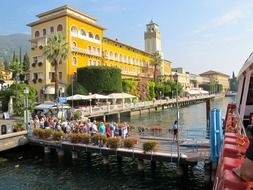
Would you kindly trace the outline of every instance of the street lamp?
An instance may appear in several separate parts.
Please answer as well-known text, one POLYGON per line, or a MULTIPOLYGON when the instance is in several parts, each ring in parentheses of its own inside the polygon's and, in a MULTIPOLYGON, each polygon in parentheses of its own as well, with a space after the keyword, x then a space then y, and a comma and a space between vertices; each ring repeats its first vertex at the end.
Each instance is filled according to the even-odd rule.
POLYGON ((176 81, 176 102, 177 114, 177 118, 176 116, 177 120, 177 138, 176 136, 177 140, 177 146, 178 162, 178 166, 179 164, 179 130, 178 126, 179 120, 179 113, 178 98, 178 77, 177 70, 173 76, 174 81, 176 81))
POLYGON ((90 104, 90 116, 92 113, 92 105, 91 107, 92 96, 91 98, 92 93, 91 92, 89 93, 90 99, 89 98, 90 104))
POLYGON ((25 98, 24 102, 25 110, 24 117, 26 128, 27 130, 28 126, 28 118, 29 120, 28 113, 28 101, 29 87, 25 87, 24 90, 25 98))
MULTIPOLYGON (((71 87, 73 88, 71 88, 72 92, 72 97, 73 97, 74 91, 73 86, 75 85, 73 84, 74 82, 75 79, 76 81, 77 75, 75 71, 72 76, 72 83, 71 87)), ((72 109, 73 107, 73 98, 72 99, 72 109)))

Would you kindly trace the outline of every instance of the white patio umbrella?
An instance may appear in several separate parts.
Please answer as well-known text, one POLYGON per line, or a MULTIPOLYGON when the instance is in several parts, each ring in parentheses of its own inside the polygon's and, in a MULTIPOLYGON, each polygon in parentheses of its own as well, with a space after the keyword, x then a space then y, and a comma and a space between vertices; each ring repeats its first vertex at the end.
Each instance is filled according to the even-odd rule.
POLYGON ((123 99, 132 98, 136 98, 136 96, 126 93, 122 92, 123 93, 112 93, 108 95, 111 99, 123 99))
POLYGON ((93 94, 88 96, 90 100, 91 99, 110 99, 110 97, 105 95, 97 94, 93 94))
POLYGON ((89 96, 85 95, 75 94, 75 95, 67 97, 67 100, 88 100, 91 98, 89 96))

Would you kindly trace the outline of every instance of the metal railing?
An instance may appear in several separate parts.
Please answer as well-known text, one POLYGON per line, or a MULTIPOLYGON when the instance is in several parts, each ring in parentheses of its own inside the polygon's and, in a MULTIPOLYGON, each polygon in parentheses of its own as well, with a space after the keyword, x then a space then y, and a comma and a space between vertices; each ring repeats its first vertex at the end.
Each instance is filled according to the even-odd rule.
MULTIPOLYGON (((82 111, 84 111, 84 113, 86 116, 90 115, 105 114, 103 113, 114 112, 128 111, 142 109, 146 109, 154 107, 166 105, 176 103, 176 99, 159 99, 161 100, 148 101, 140 102, 132 103, 134 102, 128 103, 124 103, 112 105, 106 105, 96 106, 92 106, 92 108, 91 110, 89 106, 81 108, 79 109, 82 111)), ((201 100, 212 98, 215 96, 211 95, 201 95, 203 96, 189 97, 190 98, 186 97, 181 98, 177 101, 180 103, 188 101, 192 101, 201 100)))

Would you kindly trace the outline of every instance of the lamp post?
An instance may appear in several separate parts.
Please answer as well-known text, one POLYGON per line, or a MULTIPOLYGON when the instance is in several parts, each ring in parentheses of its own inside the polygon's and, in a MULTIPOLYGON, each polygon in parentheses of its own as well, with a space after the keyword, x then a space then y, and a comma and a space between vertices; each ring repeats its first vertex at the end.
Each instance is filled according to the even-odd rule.
MULTIPOLYGON (((71 84, 72 97, 73 97, 74 91, 73 84, 74 86, 74 80, 78 79, 77 78, 77 75, 75 71, 72 76, 72 86, 71 84)), ((72 99, 72 110, 73 108, 73 98, 72 99)))
POLYGON ((176 102, 177 114, 176 119, 177 117, 177 138, 176 136, 177 140, 177 148, 178 162, 178 166, 179 164, 179 155, 180 157, 179 152, 179 130, 178 126, 179 120, 179 113, 178 98, 178 77, 177 70, 173 76, 174 81, 176 81, 176 102))
POLYGON ((28 101, 29 87, 25 87, 24 90, 25 98, 24 102, 25 110, 24 118, 26 127, 27 130, 28 127, 28 118, 29 120, 28 113, 28 101))
POLYGON ((91 104, 92 98, 91 97, 92 93, 90 91, 89 95, 90 97, 89 102, 90 100, 90 116, 92 113, 92 108, 91 104))

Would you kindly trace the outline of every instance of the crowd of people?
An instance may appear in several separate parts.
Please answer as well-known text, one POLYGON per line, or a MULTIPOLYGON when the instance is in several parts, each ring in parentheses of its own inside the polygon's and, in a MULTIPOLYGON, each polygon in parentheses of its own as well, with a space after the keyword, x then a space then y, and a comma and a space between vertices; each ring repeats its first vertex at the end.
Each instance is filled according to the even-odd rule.
POLYGON ((62 131, 67 134, 72 133, 86 133, 92 135, 99 134, 97 133, 104 135, 108 137, 115 137, 119 136, 120 137, 125 138, 130 135, 129 134, 129 125, 125 122, 121 124, 117 124, 116 122, 111 121, 110 123, 98 122, 96 120, 90 121, 90 119, 84 120, 77 119, 69 120, 65 120, 61 121, 52 117, 44 116, 39 117, 38 115, 35 115, 33 119, 30 124, 32 128, 55 129, 53 130, 62 131))

